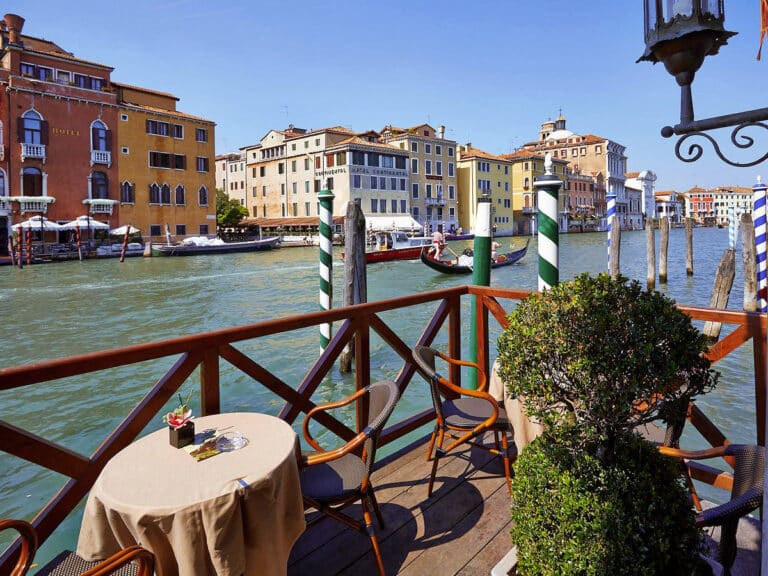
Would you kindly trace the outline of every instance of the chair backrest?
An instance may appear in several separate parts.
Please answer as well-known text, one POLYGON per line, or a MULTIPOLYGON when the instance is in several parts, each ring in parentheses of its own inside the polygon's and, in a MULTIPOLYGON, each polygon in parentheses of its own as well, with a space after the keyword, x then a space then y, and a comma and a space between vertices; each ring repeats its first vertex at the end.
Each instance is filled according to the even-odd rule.
POLYGON ((375 455, 378 442, 378 438, 386 423, 392 413, 400 395, 399 389, 396 383, 391 381, 381 381, 367 386, 368 403, 368 416, 367 429, 368 437, 364 444, 366 472, 366 477, 370 476, 375 459, 375 455))
POLYGON ((439 419, 443 419, 442 402, 442 398, 439 384, 441 376, 437 373, 435 359, 437 354, 435 350, 429 347, 421 345, 418 345, 413 348, 412 354, 413 358, 416 363, 424 372, 428 376, 433 405, 439 419))
POLYGON ((727 456, 735 456, 731 500, 751 492, 753 493, 748 497, 754 505, 753 509, 761 506, 763 495, 765 463, 765 450, 762 446, 745 444, 731 444, 726 447, 725 452, 727 456))

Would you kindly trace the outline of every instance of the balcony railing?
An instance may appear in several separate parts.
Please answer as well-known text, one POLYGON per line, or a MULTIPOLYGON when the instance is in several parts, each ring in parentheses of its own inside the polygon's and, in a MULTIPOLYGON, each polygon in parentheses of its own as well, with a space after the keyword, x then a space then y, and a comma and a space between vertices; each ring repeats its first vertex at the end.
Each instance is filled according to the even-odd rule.
POLYGON ((439 197, 425 197, 426 205, 445 205, 445 200, 443 197, 437 196, 439 197))
MULTIPOLYGON (((517 300, 527 296, 527 291, 466 285, 348 307, 276 319, 243 326, 38 363, 0 369, 0 390, 47 390, 51 382, 76 377, 79 383, 92 374, 105 381, 122 381, 127 375, 140 374, 147 385, 134 407, 113 430, 104 430, 92 454, 80 454, 69 446, 43 437, 37 424, 30 431, 6 421, 11 414, 0 407, 0 451, 29 462, 30 469, 44 468, 53 480, 59 479, 62 488, 43 505, 32 521, 43 543, 83 499, 108 461, 158 418, 158 412, 190 381, 198 380, 201 415, 220 413, 223 396, 237 373, 242 373, 251 386, 260 387, 259 393, 270 397, 281 418, 292 425, 322 399, 322 386, 346 347, 354 341, 356 352, 349 385, 359 389, 379 378, 393 379, 404 395, 418 370, 410 354, 413 344, 437 345, 455 359, 462 357, 464 299, 476 298, 476 359, 487 375, 492 363, 490 345, 493 334, 507 326, 507 315, 517 300), (280 336, 289 340, 327 323, 335 323, 333 339, 317 357, 306 358, 307 368, 301 381, 292 384, 280 377, 283 358, 258 357, 258 341, 271 341, 280 336), (399 333, 385 320, 393 314, 410 319, 407 328, 399 333), (390 354, 400 369, 388 369, 384 375, 378 367, 381 353, 390 354), (371 352, 375 349, 377 360, 372 362, 371 352), (227 386, 219 385, 224 373, 227 386)), ((761 313, 681 307, 693 320, 720 322, 732 328, 706 355, 715 364, 743 346, 753 360, 746 368, 754 381, 755 437, 760 445, 765 445, 766 317, 761 313)), ((435 417, 434 410, 426 405, 399 413, 382 433, 379 446, 385 446, 430 423, 435 417)), ((731 440, 694 404, 687 419, 712 447, 727 444, 731 440)), ((723 488, 732 488, 730 476, 690 463, 693 478, 723 488)), ((355 414, 348 422, 328 418, 321 424, 344 441, 355 436, 355 414)), ((0 556, 0 575, 9 574, 18 541, 0 556)), ((447 377, 460 385, 462 376, 458 366, 451 366, 447 377)), ((98 397, 92 398, 92 410, 101 410, 98 397)), ((64 411, 57 419, 77 416, 64 411)), ((22 499, 26 487, 15 488, 22 499)), ((114 400, 107 394, 102 402, 114 400)), ((357 425, 366 421, 358 415, 357 425)))
POLYGON ((6 212, 10 211, 11 208, 10 197, 2 196, 0 196, 0 211, 6 212))
POLYGON ((23 161, 29 158, 37 159, 41 159, 45 162, 46 154, 46 146, 42 144, 37 144, 21 143, 21 160, 23 161))
POLYGON ((111 215, 113 212, 113 207, 117 204, 119 204, 119 200, 105 199, 85 198, 82 203, 88 205, 90 213, 111 215))
POLYGON ((91 165, 98 164, 103 164, 109 167, 111 166, 111 151, 93 150, 91 152, 91 165))

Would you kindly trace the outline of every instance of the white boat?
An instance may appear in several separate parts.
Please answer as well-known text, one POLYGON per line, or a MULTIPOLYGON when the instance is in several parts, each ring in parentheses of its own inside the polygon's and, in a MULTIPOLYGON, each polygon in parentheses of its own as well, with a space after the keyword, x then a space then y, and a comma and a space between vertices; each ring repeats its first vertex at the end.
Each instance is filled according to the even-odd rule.
MULTIPOLYGON (((122 253, 123 247, 123 243, 114 243, 98 246, 96 249, 96 257, 120 257, 122 253)), ((143 244, 136 242, 129 242, 126 247, 125 256, 143 256, 145 248, 143 244)))

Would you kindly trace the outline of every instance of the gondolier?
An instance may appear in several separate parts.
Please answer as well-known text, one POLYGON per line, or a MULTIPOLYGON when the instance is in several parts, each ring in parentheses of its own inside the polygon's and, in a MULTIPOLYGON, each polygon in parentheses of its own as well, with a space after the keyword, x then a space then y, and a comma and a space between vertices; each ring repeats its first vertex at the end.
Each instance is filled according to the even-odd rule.
POLYGON ((435 259, 440 260, 442 257, 442 252, 445 245, 445 240, 444 236, 442 232, 442 225, 439 224, 432 237, 432 242, 433 246, 432 253, 435 259))
MULTIPOLYGON (((451 260, 446 260, 438 259, 428 253, 428 249, 422 249, 421 260, 425 265, 439 272, 447 274, 471 274, 473 271, 473 255, 471 249, 466 249, 458 258, 451 260)), ((504 254, 500 254, 491 264, 491 269, 512 265, 522 259, 525 255, 527 251, 529 240, 527 238, 525 246, 515 251, 504 254)), ((434 248, 430 246, 429 250, 430 254, 434 248)))

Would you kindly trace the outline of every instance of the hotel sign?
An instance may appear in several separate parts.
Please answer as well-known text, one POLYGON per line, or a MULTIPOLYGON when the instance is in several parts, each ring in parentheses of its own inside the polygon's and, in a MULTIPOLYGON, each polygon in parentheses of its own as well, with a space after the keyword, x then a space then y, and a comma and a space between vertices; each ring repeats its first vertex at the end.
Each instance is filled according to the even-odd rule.
POLYGON ((73 136, 80 136, 80 130, 72 129, 58 128, 54 127, 52 130, 52 135, 73 136))

